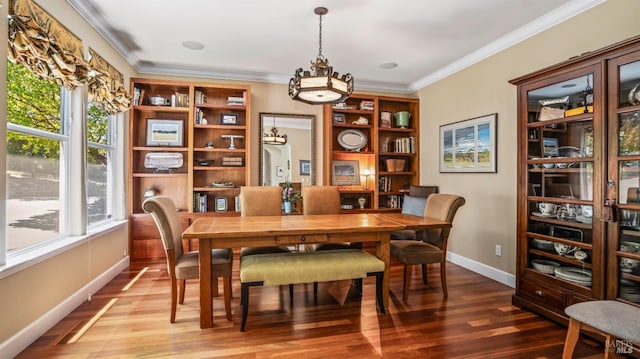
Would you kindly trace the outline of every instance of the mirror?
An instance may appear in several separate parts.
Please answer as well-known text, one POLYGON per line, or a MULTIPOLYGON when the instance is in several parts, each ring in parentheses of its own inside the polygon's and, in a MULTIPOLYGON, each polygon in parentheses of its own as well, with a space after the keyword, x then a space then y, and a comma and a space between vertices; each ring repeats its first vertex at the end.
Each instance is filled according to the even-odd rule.
POLYGON ((304 115, 269 113, 260 113, 260 133, 259 172, 259 184, 266 186, 276 186, 283 182, 301 183, 301 185, 315 185, 315 115, 304 115))

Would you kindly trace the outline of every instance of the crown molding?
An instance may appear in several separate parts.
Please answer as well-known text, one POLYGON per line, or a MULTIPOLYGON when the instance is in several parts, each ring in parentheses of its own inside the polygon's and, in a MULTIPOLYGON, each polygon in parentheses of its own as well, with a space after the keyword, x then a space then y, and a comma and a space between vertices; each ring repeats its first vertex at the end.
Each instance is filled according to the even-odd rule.
POLYGON ((434 83, 481 61, 495 54, 519 43, 535 35, 598 5, 607 0, 572 0, 554 11, 536 19, 529 23, 481 48, 441 69, 408 85, 409 90, 415 91, 434 83))
MULTIPOLYGON (((458 72, 495 54, 519 43, 537 34, 602 3, 607 0, 572 0, 552 12, 540 17, 495 41, 444 67, 410 84, 403 84, 369 81, 361 81, 355 80, 355 91, 368 91, 405 94, 409 94, 458 72)), ((118 38, 114 36, 110 27, 96 9, 85 1, 79 0, 66 0, 132 67, 142 74, 150 74, 220 79, 224 80, 262 82, 266 83, 287 84, 291 76, 281 74, 205 68, 187 67, 178 65, 142 63, 132 51, 128 51, 126 45, 118 38)))

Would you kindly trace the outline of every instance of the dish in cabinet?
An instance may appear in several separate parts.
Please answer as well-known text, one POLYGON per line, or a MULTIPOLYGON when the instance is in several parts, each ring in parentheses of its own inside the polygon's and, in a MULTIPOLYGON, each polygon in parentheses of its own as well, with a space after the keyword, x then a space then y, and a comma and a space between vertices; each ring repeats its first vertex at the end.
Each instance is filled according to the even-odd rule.
POLYGON ((359 130, 353 129, 348 129, 341 132, 340 133, 337 138, 338 142, 345 150, 358 152, 367 145, 367 137, 365 133, 359 130))

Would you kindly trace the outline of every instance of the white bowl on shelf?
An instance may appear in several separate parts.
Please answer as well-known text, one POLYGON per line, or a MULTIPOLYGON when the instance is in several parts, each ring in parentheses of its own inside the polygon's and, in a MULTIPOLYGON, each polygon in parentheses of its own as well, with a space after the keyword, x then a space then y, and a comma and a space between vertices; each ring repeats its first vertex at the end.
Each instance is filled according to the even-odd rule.
POLYGON ((557 165, 554 163, 543 163, 542 166, 546 169, 550 169, 555 167, 557 165))

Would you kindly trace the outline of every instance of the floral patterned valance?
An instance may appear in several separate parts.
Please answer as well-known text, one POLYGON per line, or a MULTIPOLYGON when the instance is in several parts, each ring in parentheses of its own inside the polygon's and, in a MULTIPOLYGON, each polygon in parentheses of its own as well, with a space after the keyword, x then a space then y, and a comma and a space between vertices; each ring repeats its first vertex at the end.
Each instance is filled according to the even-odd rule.
POLYGON ((41 77, 53 79, 59 84, 71 89, 82 85, 90 75, 89 65, 84 59, 82 41, 73 34, 43 9, 30 0, 12 0, 10 5, 9 32, 9 59, 15 63, 22 64, 41 77))
POLYGON ((131 101, 131 97, 126 90, 124 83, 124 76, 103 58, 89 47, 89 53, 90 57, 89 64, 94 74, 88 83, 88 88, 89 100, 102 109, 112 114, 126 111, 130 107, 131 101))

